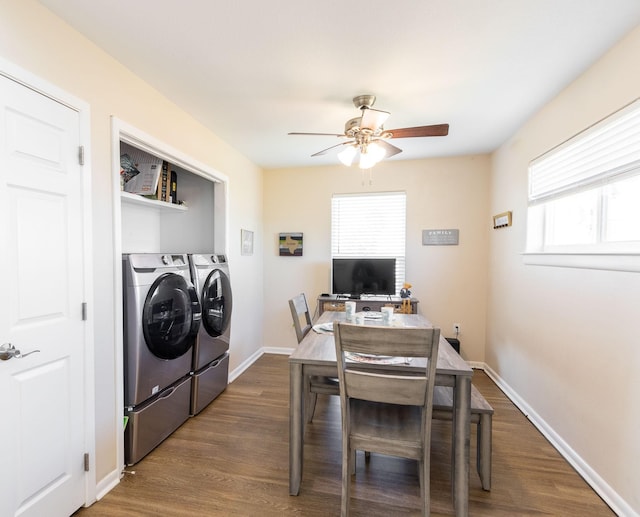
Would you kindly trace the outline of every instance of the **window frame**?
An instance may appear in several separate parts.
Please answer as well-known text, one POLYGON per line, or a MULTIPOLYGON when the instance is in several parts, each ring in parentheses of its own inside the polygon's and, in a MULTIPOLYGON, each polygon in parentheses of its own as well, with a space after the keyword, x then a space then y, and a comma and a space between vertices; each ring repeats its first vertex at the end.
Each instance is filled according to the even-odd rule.
POLYGON ((615 241, 606 239, 609 204, 611 200, 609 188, 612 184, 640 176, 640 98, 535 159, 529 164, 526 251, 522 253, 524 264, 640 272, 640 240, 615 241), (592 242, 580 244, 553 243, 550 228, 553 212, 558 202, 587 192, 594 192, 596 201, 584 206, 595 222, 591 230, 592 242))
MULTIPOLYGON (((331 261, 335 258, 354 258, 360 256, 371 258, 396 258, 396 269, 395 296, 398 296, 399 291, 404 283, 406 275, 406 242, 407 220, 407 194, 403 191, 386 191, 382 192, 348 193, 333 194, 331 198, 331 261), (361 248, 355 253, 345 249, 341 254, 337 248, 340 243, 336 241, 336 204, 339 199, 358 199, 363 200, 367 198, 382 197, 385 196, 393 197, 397 198, 402 197, 401 205, 403 218, 402 223, 402 231, 394 236, 399 240, 395 247, 395 252, 388 252, 385 250, 381 252, 373 252, 362 254, 361 248), (397 254, 400 248, 402 249, 402 255, 397 254)), ((373 218, 377 217, 388 220, 388 213, 383 210, 377 210, 375 214, 369 215, 373 218)))

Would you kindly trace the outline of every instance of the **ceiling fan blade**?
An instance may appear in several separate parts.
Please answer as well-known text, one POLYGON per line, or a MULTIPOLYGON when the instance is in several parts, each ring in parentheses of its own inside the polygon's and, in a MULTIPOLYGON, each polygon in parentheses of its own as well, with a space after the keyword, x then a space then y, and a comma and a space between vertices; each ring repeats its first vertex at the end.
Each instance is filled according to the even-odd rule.
POLYGON ((443 136, 448 136, 449 124, 440 124, 436 125, 420 126, 416 127, 385 130, 385 133, 391 133, 391 138, 401 138, 420 137, 443 136))
POLYGON ((353 141, 344 142, 334 145, 328 148, 322 150, 311 155, 313 157, 323 155, 325 154, 332 149, 343 146, 348 145, 355 143, 355 141, 351 140, 353 141))
POLYGON ((329 136, 346 137, 346 135, 345 134, 325 133, 317 133, 297 132, 289 132, 288 135, 298 135, 307 136, 305 135, 314 136, 329 136))
POLYGON ((385 149, 385 159, 400 153, 402 152, 402 150, 386 141, 382 139, 376 139, 375 142, 379 145, 385 149))
POLYGON ((363 111, 360 123, 360 129, 368 129, 374 132, 381 127, 390 115, 389 112, 369 108, 361 110, 363 111))

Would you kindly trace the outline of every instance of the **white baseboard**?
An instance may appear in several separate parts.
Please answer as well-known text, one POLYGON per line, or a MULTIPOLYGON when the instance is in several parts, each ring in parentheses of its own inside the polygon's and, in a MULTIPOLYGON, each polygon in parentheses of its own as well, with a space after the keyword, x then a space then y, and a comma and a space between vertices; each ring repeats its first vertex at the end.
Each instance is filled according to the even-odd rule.
POLYGON ((228 382, 231 383, 245 371, 258 359, 262 356, 264 352, 263 349, 260 349, 252 355, 231 371, 229 373, 229 377, 228 382))
POLYGON ((230 372, 229 373, 229 383, 233 382, 237 378, 265 353, 286 355, 290 355, 294 349, 292 348, 264 347, 257 351, 230 372))
POLYGON ((482 369, 545 437, 551 444, 609 506, 617 515, 631 517, 640 515, 581 457, 571 447, 550 425, 493 370, 485 363, 468 363, 474 368, 482 369))
POLYGON ((290 348, 270 347, 265 347, 262 349, 263 353, 277 354, 284 355, 291 355, 291 354, 294 350, 294 348, 290 348))
POLYGON ((120 483, 121 474, 118 470, 114 470, 97 483, 96 488, 96 500, 99 501, 103 497, 116 486, 120 483))

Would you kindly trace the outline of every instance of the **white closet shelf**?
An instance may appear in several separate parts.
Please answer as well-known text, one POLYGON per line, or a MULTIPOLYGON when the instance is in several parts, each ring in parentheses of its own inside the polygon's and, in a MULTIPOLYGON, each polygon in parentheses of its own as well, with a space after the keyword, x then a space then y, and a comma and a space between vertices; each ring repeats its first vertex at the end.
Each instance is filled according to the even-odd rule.
POLYGON ((139 195, 121 191, 121 201, 123 202, 145 206, 162 210, 173 211, 187 211, 188 207, 185 206, 152 199, 149 199, 139 195))

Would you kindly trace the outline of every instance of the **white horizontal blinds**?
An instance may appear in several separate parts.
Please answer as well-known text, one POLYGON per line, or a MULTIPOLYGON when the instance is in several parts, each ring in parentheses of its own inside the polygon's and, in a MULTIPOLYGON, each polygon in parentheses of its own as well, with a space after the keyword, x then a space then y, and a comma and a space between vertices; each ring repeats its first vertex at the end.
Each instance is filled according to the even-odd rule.
POLYGON ((532 203, 553 197, 571 190, 576 190, 626 173, 640 166, 640 98, 634 102, 531 162, 529 169, 529 201, 532 203))
POLYGON ((338 258, 363 256, 380 258, 389 257, 396 257, 396 294, 400 290, 405 277, 406 194, 403 192, 388 192, 386 193, 354 194, 334 195, 332 199, 332 257, 338 258))

